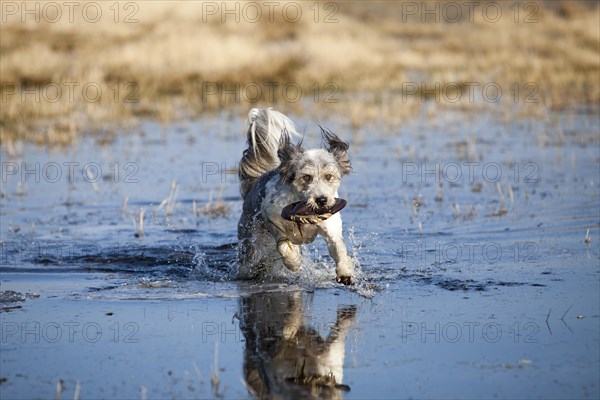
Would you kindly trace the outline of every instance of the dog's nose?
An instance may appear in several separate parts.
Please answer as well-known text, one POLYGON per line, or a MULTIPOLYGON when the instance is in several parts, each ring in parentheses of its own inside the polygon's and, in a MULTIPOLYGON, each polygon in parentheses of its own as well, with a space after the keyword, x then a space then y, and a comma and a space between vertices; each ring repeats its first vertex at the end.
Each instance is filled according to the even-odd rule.
POLYGON ((317 197, 315 200, 316 204, 320 207, 324 207, 327 203, 327 198, 325 197, 317 197))

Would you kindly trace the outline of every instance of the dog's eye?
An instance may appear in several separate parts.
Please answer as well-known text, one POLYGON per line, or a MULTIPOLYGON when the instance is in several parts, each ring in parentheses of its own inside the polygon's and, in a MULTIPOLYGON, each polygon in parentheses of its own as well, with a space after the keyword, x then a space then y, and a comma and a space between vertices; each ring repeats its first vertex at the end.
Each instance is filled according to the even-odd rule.
POLYGON ((326 181, 329 181, 333 178, 332 174, 326 174, 324 177, 326 181))
POLYGON ((308 184, 312 182, 312 176, 308 175, 304 175, 302 178, 303 181, 308 184))

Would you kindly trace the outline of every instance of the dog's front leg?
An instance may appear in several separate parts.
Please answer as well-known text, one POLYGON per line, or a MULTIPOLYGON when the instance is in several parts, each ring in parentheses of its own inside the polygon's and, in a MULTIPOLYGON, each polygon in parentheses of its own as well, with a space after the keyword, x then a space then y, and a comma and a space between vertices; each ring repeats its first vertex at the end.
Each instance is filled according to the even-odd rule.
POLYGON ((279 237, 277 240, 277 246, 278 250, 282 257, 284 265, 290 270, 296 272, 301 266, 301 256, 300 252, 297 247, 291 241, 284 237, 279 237))
POLYGON ((354 265, 348 253, 343 240, 342 231, 342 222, 341 217, 338 213, 318 225, 319 232, 324 238, 327 244, 329 253, 336 263, 336 282, 345 284, 346 285, 354 284, 354 265))
POLYGON ((299 270, 302 264, 299 248, 290 241, 286 233, 285 221, 280 217, 281 209, 270 202, 265 202, 265 206, 262 212, 266 226, 276 242, 277 249, 282 258, 283 264, 290 270, 295 272, 295 271, 299 270))

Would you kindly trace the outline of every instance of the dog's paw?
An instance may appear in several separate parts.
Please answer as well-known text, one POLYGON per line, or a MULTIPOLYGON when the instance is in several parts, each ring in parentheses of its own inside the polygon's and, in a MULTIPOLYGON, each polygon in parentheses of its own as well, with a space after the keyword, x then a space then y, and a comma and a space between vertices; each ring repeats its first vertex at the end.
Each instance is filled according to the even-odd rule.
POLYGON ((350 275, 338 275, 336 278, 337 283, 342 283, 345 285, 350 285, 354 284, 354 277, 350 275))
POLYGON ((350 306, 346 306, 340 307, 337 311, 337 319, 341 321, 349 320, 353 320, 356 314, 356 306, 352 305, 350 306))
POLYGON ((302 263, 301 255, 294 245, 288 240, 283 240, 278 243, 278 250, 282 257, 284 265, 290 270, 294 272, 298 271, 301 267, 302 263))

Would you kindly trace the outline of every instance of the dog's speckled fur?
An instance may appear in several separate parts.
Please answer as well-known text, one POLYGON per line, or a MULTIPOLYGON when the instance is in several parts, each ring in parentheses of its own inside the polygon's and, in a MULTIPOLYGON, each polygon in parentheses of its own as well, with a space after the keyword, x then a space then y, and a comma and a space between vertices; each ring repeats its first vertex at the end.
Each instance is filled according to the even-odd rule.
POLYGON ((327 243, 329 253, 336 263, 336 281, 350 285, 354 280, 354 266, 343 241, 341 215, 337 213, 319 224, 299 224, 281 218, 281 210, 290 203, 302 201, 315 208, 321 206, 332 207, 336 200, 341 178, 350 172, 351 166, 348 155, 348 145, 331 132, 321 129, 327 149, 316 149, 304 150, 301 144, 293 145, 291 140, 300 136, 291 121, 284 115, 271 109, 253 109, 249 112, 248 147, 244 152, 240 165, 240 189, 244 202, 242 215, 238 224, 238 236, 240 243, 240 274, 242 278, 255 278, 277 265, 280 259, 289 270, 296 271, 301 267, 300 245, 314 241, 317 235, 322 235, 327 243))

